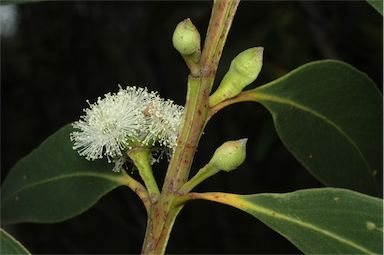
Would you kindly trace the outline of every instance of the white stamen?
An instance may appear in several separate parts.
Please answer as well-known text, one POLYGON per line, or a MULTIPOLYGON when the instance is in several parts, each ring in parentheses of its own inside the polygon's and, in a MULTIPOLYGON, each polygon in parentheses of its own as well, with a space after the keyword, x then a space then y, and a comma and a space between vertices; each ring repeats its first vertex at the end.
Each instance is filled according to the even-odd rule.
POLYGON ((88 103, 90 108, 84 109, 85 115, 81 116, 80 120, 73 123, 73 127, 78 130, 71 133, 70 137, 74 144, 73 148, 78 151, 80 155, 84 156, 89 160, 94 160, 106 156, 109 162, 114 161, 115 165, 114 171, 118 171, 125 162, 124 150, 129 150, 134 143, 142 146, 151 147, 157 142, 173 150, 176 146, 176 141, 182 116, 184 111, 182 106, 174 105, 172 100, 165 100, 159 97, 156 92, 148 92, 146 88, 128 87, 123 90, 120 86, 120 90, 115 94, 108 93, 102 98, 99 97, 96 103, 92 104, 88 103))

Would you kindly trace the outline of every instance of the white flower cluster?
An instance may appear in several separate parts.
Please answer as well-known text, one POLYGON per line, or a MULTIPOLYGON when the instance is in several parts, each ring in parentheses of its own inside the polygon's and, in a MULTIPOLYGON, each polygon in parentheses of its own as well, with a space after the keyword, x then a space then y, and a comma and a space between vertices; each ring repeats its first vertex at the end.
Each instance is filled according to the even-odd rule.
POLYGON ((115 94, 107 93, 103 98, 98 98, 97 102, 93 104, 89 104, 89 108, 84 109, 85 115, 83 115, 79 121, 73 123, 73 127, 78 130, 71 133, 70 137, 74 144, 73 148, 82 156, 89 160, 94 160, 106 156, 109 162, 112 160, 116 163, 114 170, 118 171, 125 161, 126 156, 124 152, 135 146, 140 146, 151 147, 157 142, 166 147, 172 150, 176 147, 176 141, 184 110, 182 106, 174 104, 173 101, 160 98, 156 92, 149 92, 145 89, 136 87, 128 87, 125 89, 121 89, 115 94))

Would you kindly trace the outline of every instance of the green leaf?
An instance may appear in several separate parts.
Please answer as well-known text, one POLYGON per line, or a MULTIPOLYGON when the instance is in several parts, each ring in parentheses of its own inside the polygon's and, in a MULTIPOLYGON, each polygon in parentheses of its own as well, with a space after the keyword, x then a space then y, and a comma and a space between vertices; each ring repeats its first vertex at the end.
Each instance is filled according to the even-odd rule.
POLYGON ((238 195, 222 193, 192 193, 197 199, 205 199, 222 203, 238 208, 252 215, 282 235, 302 251, 307 254, 382 254, 383 222, 382 218, 383 208, 382 200, 345 189, 327 188, 302 190, 285 194, 272 194, 238 195))
POLYGON ((124 172, 116 173, 111 171, 111 165, 102 160, 88 161, 78 155, 78 153, 72 149, 72 143, 69 136, 72 131, 72 127, 68 124, 51 136, 37 148, 15 165, 8 175, 3 184, 1 205, 2 219, 4 223, 33 222, 53 223, 65 220, 75 216, 83 212, 92 206, 104 195, 118 186, 122 185, 124 178, 124 172))
POLYGON ((0 254, 9 255, 20 255, 27 254, 27 255, 31 254, 22 244, 2 229, 0 229, 0 254))
POLYGON ((367 0, 368 3, 382 15, 383 15, 383 0, 367 0))
POLYGON ((377 182, 381 175, 382 169, 382 95, 368 76, 349 65, 338 61, 326 60, 309 63, 298 68, 279 79, 245 93, 252 96, 252 100, 257 101, 264 105, 272 114, 277 132, 284 144, 303 165, 316 177, 325 184, 331 186, 351 189, 377 196, 379 190, 377 182))

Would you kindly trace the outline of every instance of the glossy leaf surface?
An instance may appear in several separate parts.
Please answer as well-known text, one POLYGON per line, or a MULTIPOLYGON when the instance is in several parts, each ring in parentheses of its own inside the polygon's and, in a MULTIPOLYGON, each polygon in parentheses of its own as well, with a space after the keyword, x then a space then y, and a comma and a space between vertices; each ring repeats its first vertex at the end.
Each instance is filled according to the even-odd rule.
POLYGON ((272 113, 276 130, 279 136, 291 153, 316 177, 325 184, 331 186, 351 189, 369 194, 375 195, 379 193, 378 183, 382 170, 382 95, 368 76, 349 65, 339 61, 327 60, 312 62, 298 68, 279 79, 250 91, 246 92, 253 100, 261 103, 272 113))
POLYGON ((382 200, 349 190, 332 188, 302 190, 285 194, 272 194, 238 195, 222 193, 207 193, 197 194, 195 198, 200 198, 227 204, 242 210, 254 216, 286 238, 302 251, 307 254, 378 254, 382 253, 383 224, 382 217, 383 209, 382 200))
POLYGON ((31 254, 22 244, 2 229, 0 229, 0 254, 9 255, 18 255, 31 254))
POLYGON ((72 130, 71 125, 66 125, 46 140, 36 149, 20 161, 11 169, 2 186, 2 199, 1 203, 2 219, 4 223, 31 222, 43 222, 47 223, 63 221, 82 213, 94 204, 104 195, 118 186, 122 185, 124 176, 123 173, 118 173, 112 172, 112 165, 102 160, 88 161, 79 156, 77 152, 73 150, 69 135, 72 130))

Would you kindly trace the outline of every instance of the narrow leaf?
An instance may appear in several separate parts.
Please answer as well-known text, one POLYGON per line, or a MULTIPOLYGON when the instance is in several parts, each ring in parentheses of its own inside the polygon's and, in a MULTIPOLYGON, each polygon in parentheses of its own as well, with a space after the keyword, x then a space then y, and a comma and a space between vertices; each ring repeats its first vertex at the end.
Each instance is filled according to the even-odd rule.
POLYGON ((46 140, 37 148, 15 165, 3 183, 1 208, 3 223, 31 222, 42 222, 46 223, 57 222, 65 220, 75 216, 85 211, 98 201, 101 197, 118 186, 122 185, 124 174, 111 172, 111 165, 102 160, 97 160, 92 162, 88 161, 81 157, 73 150, 69 135, 72 130, 71 125, 66 125, 46 140))
POLYGON ((285 194, 272 194, 238 195, 222 193, 195 193, 195 198, 205 199, 222 203, 238 208, 254 216, 286 238, 302 251, 307 254, 382 254, 383 223, 382 219, 383 207, 382 200, 345 189, 328 188, 302 190, 285 194))
POLYGON ((9 255, 22 255, 26 254, 27 255, 31 254, 20 242, 15 239, 5 231, 2 229, 0 229, 0 254, 9 255))
POLYGON ((378 183, 382 170, 382 95, 368 76, 349 65, 338 61, 327 60, 309 63, 270 83, 259 87, 246 93, 262 104, 272 113, 277 133, 285 145, 304 166, 316 177, 326 185, 350 189, 374 195, 379 194, 378 183))

